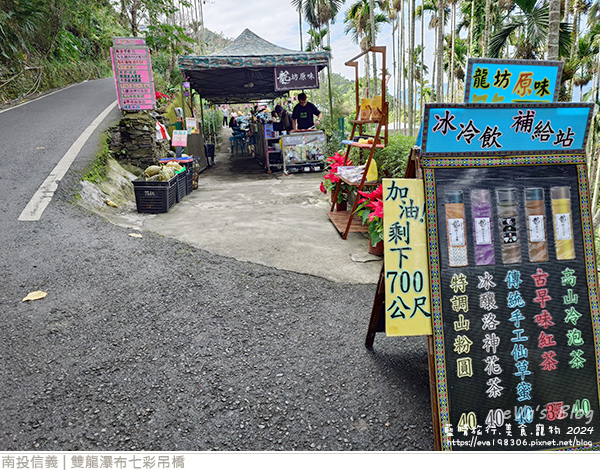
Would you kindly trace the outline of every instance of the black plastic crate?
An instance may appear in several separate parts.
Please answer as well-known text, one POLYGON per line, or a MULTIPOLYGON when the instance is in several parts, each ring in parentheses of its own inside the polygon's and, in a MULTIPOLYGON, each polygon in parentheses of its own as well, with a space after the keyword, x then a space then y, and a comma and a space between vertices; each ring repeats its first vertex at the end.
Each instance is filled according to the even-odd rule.
POLYGON ((177 175, 166 182, 156 181, 146 181, 138 179, 132 181, 134 188, 138 213, 166 213, 176 203, 177 197, 177 175))
POLYGON ((187 189, 187 170, 184 169, 175 175, 177 182, 176 202, 179 202, 188 194, 187 189))
POLYGON ((189 167, 188 168, 186 172, 187 178, 187 194, 191 193, 193 189, 193 179, 194 177, 193 172, 193 168, 189 167))

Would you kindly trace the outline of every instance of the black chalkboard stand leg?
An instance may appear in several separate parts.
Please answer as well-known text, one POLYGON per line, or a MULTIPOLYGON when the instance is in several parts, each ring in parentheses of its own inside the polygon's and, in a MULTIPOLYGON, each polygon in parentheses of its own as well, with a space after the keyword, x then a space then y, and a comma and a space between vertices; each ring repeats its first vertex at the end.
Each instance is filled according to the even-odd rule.
POLYGON ((382 263, 382 267, 377 287, 375 296, 365 344, 367 349, 372 349, 376 332, 380 332, 385 331, 385 327, 384 318, 381 314, 385 307, 385 284, 384 263, 382 263))
POLYGON ((442 451, 441 440, 441 432, 437 396, 437 385, 435 357, 435 344, 433 335, 427 335, 428 358, 429 372, 430 394, 432 413, 433 432, 434 440, 434 451, 442 451))

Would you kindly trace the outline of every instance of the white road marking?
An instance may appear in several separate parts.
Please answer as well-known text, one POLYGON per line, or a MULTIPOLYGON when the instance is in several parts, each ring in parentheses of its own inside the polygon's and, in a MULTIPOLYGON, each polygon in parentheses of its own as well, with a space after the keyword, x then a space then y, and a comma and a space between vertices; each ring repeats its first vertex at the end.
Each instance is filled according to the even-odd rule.
POLYGON ((38 189, 18 218, 19 221, 38 221, 41 217, 45 209, 51 201, 60 182, 87 141, 95 130, 113 108, 117 105, 116 99, 90 124, 71 146, 56 166, 38 189))
MULTIPOLYGON (((60 89, 49 93, 47 93, 37 98, 23 102, 19 104, 15 105, 3 110, 0 110, 0 114, 4 113, 17 108, 47 97, 65 90, 71 87, 78 85, 79 84, 72 84, 60 89)), ((86 82, 81 82, 84 83, 86 82)))

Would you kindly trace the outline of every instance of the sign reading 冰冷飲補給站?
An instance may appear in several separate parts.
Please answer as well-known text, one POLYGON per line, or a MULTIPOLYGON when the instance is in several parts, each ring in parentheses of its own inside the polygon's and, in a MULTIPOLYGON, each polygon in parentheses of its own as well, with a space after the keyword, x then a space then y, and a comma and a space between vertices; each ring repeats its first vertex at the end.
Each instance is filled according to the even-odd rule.
POLYGON ((562 74, 563 63, 556 61, 545 61, 475 58, 469 58, 467 67, 465 95, 465 103, 488 103, 551 102, 556 101, 562 74))
POLYGON ((278 91, 292 90, 311 89, 319 88, 318 73, 317 66, 312 66, 277 66, 274 68, 275 78, 275 90, 278 91))
POLYGON ((383 179, 382 188, 382 198, 384 206, 383 237, 384 242, 385 290, 385 331, 388 336, 432 335, 431 318, 431 305, 429 271, 426 257, 427 249, 425 219, 424 180, 410 179, 383 179))
POLYGON ((553 103, 549 104, 488 104, 484 105, 464 104, 426 104, 423 129, 422 153, 431 156, 442 156, 466 154, 497 155, 560 154, 585 153, 585 143, 594 107, 591 103, 553 103))
POLYGON ((439 429, 442 450, 480 451, 485 450, 600 449, 600 314, 594 244, 586 169, 585 144, 593 108, 587 104, 557 103, 549 105, 432 105, 427 108, 420 164, 424 170, 439 429), (535 126, 549 128, 543 140, 535 126))
MULTIPOLYGON (((151 109, 155 109, 155 97, 151 61, 149 49, 142 45, 116 45, 110 49, 118 100, 120 109, 127 111, 131 111, 151 109)), ((121 44, 118 40, 124 38, 115 38, 115 44, 121 44)), ((133 40, 138 38, 127 38, 133 40)))

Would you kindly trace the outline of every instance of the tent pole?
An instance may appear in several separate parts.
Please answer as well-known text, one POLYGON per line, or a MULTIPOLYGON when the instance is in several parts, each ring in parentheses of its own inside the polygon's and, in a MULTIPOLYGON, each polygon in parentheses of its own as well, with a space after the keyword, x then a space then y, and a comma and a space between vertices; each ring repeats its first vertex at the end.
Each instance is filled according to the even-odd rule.
POLYGON ((204 106, 203 106, 201 94, 199 94, 200 107, 201 113, 201 121, 202 136, 204 139, 204 106))

